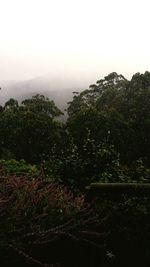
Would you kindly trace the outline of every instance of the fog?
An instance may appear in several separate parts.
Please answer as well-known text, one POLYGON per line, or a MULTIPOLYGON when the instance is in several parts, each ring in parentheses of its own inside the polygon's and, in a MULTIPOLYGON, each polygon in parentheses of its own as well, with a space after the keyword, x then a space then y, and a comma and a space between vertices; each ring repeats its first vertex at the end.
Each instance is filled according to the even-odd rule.
POLYGON ((114 71, 121 73, 129 77, 133 73, 138 71, 142 72, 149 68, 150 56, 150 52, 149 48, 150 44, 149 28, 150 18, 149 14, 150 4, 148 0, 139 1, 137 0, 104 0, 31 0, 0 0, 0 8, 1 12, 0 19, 0 80, 26 80, 52 73, 60 73, 72 75, 77 73, 81 80, 83 75, 89 76, 93 79, 94 72, 98 76, 114 71))
POLYGON ((28 80, 22 81, 2 81, 1 83, 0 98, 0 104, 3 105, 11 98, 17 99, 20 102, 24 99, 31 97, 34 95, 38 94, 42 94, 46 96, 55 101, 56 105, 61 109, 64 110, 67 106, 67 102, 68 102, 72 99, 73 95, 72 91, 80 91, 89 87, 89 83, 90 79, 82 77, 82 80, 78 77, 74 78, 66 75, 61 75, 61 73, 58 77, 56 74, 51 76, 47 75, 28 80))
POLYGON ((150 15, 149 17, 150 4, 148 0, 139 1, 131 0, 75 0, 12 0, 0 1, 0 11, 1 9, 0 21, 0 85, 2 89, 0 93, 0 101, 3 102, 10 97, 20 97, 39 91, 71 90, 86 88, 92 83, 111 72, 115 71, 130 79, 132 75, 137 72, 144 72, 150 68, 150 37, 149 33, 150 15))

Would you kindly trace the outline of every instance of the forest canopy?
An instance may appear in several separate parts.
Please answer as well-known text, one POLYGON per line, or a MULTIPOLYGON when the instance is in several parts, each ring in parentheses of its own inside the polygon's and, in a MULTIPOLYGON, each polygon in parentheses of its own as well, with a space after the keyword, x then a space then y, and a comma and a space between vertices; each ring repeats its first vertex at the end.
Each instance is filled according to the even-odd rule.
POLYGON ((121 75, 113 72, 80 93, 74 91, 74 96, 67 109, 68 115, 65 122, 61 119, 62 111, 55 105, 54 101, 40 94, 24 100, 20 103, 15 99, 9 99, 4 106, 0 106, 0 219, 0 252, 3 266, 12 266, 13 260, 16 266, 44 266, 59 266, 63 267, 70 266, 119 266, 150 266, 150 260, 150 198, 144 189, 140 195, 138 183, 146 183, 143 188, 149 188, 150 176, 150 72, 136 73, 130 81, 121 75), (91 190, 93 181, 95 187, 103 188, 100 193, 91 190), (124 189, 116 192, 114 188, 122 188, 124 189), (110 189, 105 193, 104 188, 110 189), (57 264, 45 264, 49 262, 57 264))
POLYGON ((150 156, 150 73, 147 70, 144 74, 136 73, 129 82, 123 75, 119 75, 115 72, 111 73, 102 79, 91 85, 80 93, 75 91, 72 101, 68 103, 67 111, 68 115, 67 119, 65 123, 58 119, 62 113, 57 107, 53 100, 39 94, 23 101, 20 104, 16 99, 11 99, 5 103, 5 105, 0 107, 0 158, 6 160, 8 159, 23 160, 31 164, 45 164, 45 170, 51 176, 78 187, 83 186, 92 181, 106 180, 115 181, 115 179, 126 179, 126 174, 124 177, 124 171, 130 172, 132 169, 132 174, 137 167, 146 172, 146 178, 149 168, 150 156))

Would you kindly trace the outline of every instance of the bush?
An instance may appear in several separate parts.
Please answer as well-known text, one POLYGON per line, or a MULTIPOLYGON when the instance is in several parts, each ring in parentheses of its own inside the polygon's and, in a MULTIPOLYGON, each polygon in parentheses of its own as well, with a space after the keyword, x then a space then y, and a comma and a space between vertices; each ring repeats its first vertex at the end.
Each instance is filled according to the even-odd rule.
POLYGON ((4 175, 18 175, 16 176, 24 175, 24 174, 29 176, 32 177, 38 176, 40 172, 36 165, 27 164, 24 160, 23 160, 18 161, 14 159, 6 160, 2 160, 4 159, 0 160, 0 172, 4 175))
MULTIPOLYGON (((23 261, 18 261, 21 257, 32 264, 44 266, 44 262, 54 263, 60 261, 72 261, 72 257, 76 254, 75 261, 81 261, 79 255, 82 251, 86 251, 92 248, 98 250, 98 254, 103 250, 104 236, 99 231, 99 226, 100 222, 99 218, 91 207, 84 202, 84 197, 80 196, 74 197, 67 189, 67 188, 55 182, 46 182, 42 179, 38 178, 29 180, 28 177, 4 176, 0 176, 0 231, 1 235, 0 240, 0 253, 3 266, 8 262, 8 266, 12 266, 12 261, 17 266, 23 266, 23 261)), ((84 253, 81 258, 85 259, 84 253)))
MULTIPOLYGON (((150 266, 150 209, 150 197, 142 195, 129 196, 126 194, 113 194, 113 190, 106 194, 100 193, 95 200, 95 206, 98 213, 108 217, 106 228, 110 233, 107 242, 107 248, 112 254, 114 258, 114 265, 112 266, 118 267, 135 266, 139 267, 143 266, 146 267, 150 266)), ((93 197, 95 198, 95 194, 93 197)))
POLYGON ((45 174, 49 177, 54 177, 71 188, 75 192, 85 192, 85 186, 86 186, 93 182, 101 180, 105 176, 110 177, 114 177, 114 173, 118 170, 119 156, 114 149, 114 147, 107 142, 107 140, 96 143, 91 137, 88 131, 87 137, 84 141, 83 146, 77 148, 71 136, 68 145, 61 150, 60 150, 58 154, 54 147, 49 158, 44 165, 45 174))

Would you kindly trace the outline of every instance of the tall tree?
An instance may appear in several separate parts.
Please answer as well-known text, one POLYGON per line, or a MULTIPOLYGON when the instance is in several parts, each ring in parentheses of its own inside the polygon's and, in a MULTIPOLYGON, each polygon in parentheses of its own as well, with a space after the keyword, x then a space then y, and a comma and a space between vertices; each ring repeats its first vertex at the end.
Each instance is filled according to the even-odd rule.
POLYGON ((54 119, 61 114, 63 113, 55 106, 54 102, 45 97, 41 95, 35 95, 37 96, 24 100, 19 106, 16 100, 11 99, 5 104, 3 112, 0 117, 1 139, 1 144, 2 150, 10 151, 13 156, 17 159, 24 159, 28 162, 39 162, 47 156, 50 152, 51 147, 56 143, 60 142, 62 129, 62 124, 54 119))
POLYGON ((109 130, 110 136, 109 140, 115 146, 116 150, 120 153, 122 162, 130 164, 140 158, 142 158, 148 165, 150 161, 150 154, 148 150, 150 146, 150 108, 149 110, 150 102, 150 72, 145 72, 144 74, 136 73, 129 82, 123 75, 118 75, 117 73, 113 72, 90 87, 74 97, 68 108, 69 117, 67 122, 68 128, 71 133, 80 144, 87 127, 90 129, 91 133, 97 142, 102 141, 109 130), (80 124, 80 128, 76 126, 80 124))

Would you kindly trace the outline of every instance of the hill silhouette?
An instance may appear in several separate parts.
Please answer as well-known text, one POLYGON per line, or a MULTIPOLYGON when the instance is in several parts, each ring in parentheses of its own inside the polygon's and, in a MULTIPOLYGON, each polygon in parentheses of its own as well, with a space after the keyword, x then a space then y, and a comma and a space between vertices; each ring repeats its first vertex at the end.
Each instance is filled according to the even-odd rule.
POLYGON ((72 91, 76 91, 80 92, 84 89, 88 88, 89 82, 81 79, 81 78, 74 79, 70 77, 64 76, 63 75, 58 77, 56 76, 51 77, 47 76, 39 77, 29 80, 23 81, 4 81, 0 82, 0 88, 1 86, 0 95, 0 104, 2 105, 11 98, 17 99, 20 103, 23 99, 26 99, 31 97, 36 94, 42 94, 48 97, 53 100, 54 100, 55 103, 63 112, 67 106, 67 102, 71 101, 73 95, 72 91))

